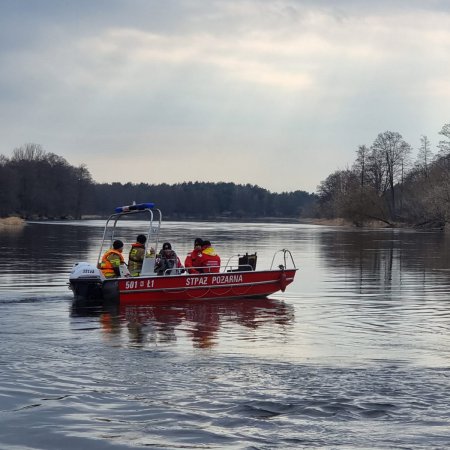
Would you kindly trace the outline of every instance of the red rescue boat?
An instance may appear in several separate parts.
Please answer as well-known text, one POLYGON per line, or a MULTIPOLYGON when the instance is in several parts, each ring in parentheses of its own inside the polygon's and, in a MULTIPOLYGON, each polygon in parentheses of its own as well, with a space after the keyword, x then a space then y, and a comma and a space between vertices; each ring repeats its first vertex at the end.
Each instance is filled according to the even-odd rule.
POLYGON ((189 273, 182 268, 175 268, 168 270, 161 276, 154 272, 155 256, 157 252, 162 219, 161 211, 155 208, 152 202, 118 208, 108 219, 105 226, 102 243, 96 265, 86 262, 79 262, 74 265, 69 278, 69 287, 73 291, 75 300, 86 305, 96 304, 100 301, 115 302, 122 304, 143 305, 161 301, 207 300, 212 299, 265 297, 278 291, 284 291, 289 284, 293 282, 297 270, 291 252, 286 249, 279 250, 273 257, 271 266, 265 270, 256 270, 257 253, 230 256, 226 264, 215 270, 221 270, 213 273, 189 273), (110 247, 113 241, 119 237, 117 224, 120 219, 134 214, 147 214, 149 221, 146 244, 146 255, 140 275, 132 278, 125 270, 121 277, 106 279, 98 268, 104 250, 110 247))

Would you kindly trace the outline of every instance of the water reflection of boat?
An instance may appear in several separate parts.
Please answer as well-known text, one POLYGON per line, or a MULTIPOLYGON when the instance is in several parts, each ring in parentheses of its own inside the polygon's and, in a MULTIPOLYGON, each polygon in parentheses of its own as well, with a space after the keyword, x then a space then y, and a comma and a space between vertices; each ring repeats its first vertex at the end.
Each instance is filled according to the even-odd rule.
MULTIPOLYGON (((247 329, 254 330, 269 325, 283 328, 293 324, 294 320, 294 307, 279 300, 266 298, 256 299, 243 298, 211 301, 201 300, 193 302, 178 301, 162 302, 151 305, 118 305, 97 311, 90 309, 84 310, 86 315, 98 314, 102 330, 107 334, 119 334, 127 329, 130 343, 136 345, 143 345, 151 343, 169 343, 177 340, 177 336, 183 333, 191 339, 195 347, 204 348, 214 346, 217 342, 217 335, 221 327, 226 323, 237 324, 247 329)), ((83 309, 73 310, 74 314, 78 316, 83 316, 83 309)))
POLYGON ((293 282, 297 270, 291 252, 286 249, 279 250, 273 257, 271 266, 265 270, 256 270, 256 254, 235 255, 229 258, 225 265, 215 268, 199 268, 204 273, 189 273, 173 268, 165 272, 163 276, 157 276, 154 271, 155 263, 155 253, 157 253, 162 214, 151 202, 116 208, 116 212, 108 218, 105 227, 97 265, 81 262, 75 264, 69 278, 69 285, 73 292, 76 300, 94 304, 98 300, 123 304, 147 304, 157 301, 167 301, 230 298, 264 297, 278 291, 284 291, 289 284, 293 282), (113 241, 117 238, 116 234, 118 221, 125 218, 136 217, 137 213, 148 217, 148 228, 144 262, 140 275, 136 277, 123 276, 116 278, 105 278, 98 268, 104 249, 112 246, 113 241), (151 247, 156 251, 150 252, 151 247))

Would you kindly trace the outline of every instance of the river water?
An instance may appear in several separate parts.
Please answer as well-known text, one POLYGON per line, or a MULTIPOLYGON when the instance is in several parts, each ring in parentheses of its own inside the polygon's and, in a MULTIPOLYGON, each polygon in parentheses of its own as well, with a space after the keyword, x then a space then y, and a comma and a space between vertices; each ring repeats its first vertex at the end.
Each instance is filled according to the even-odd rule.
MULTIPOLYGON (((68 274, 74 261, 96 261, 103 229, 102 221, 29 223, 24 229, 0 233, 0 449, 122 449, 141 448, 164 449, 271 449, 276 448, 411 449, 449 448, 450 440, 450 233, 403 230, 356 230, 300 224, 194 223, 164 223, 164 235, 183 259, 197 236, 210 239, 223 260, 235 253, 258 251, 258 268, 267 268, 276 249, 290 248, 299 269, 294 284, 267 299, 195 302, 111 310, 77 308, 67 287, 68 274)), ((124 235, 135 235, 142 225, 136 221, 123 229, 124 235)))

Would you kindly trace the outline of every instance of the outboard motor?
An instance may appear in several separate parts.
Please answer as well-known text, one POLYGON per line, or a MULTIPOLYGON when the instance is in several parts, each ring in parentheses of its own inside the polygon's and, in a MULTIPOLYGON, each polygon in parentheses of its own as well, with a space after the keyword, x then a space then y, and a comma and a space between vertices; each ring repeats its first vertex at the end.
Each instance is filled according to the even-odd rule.
POLYGON ((76 301, 85 300, 87 301, 92 300, 102 300, 102 286, 104 278, 100 270, 95 266, 87 262, 77 262, 72 268, 69 278, 69 288, 73 291, 76 301))

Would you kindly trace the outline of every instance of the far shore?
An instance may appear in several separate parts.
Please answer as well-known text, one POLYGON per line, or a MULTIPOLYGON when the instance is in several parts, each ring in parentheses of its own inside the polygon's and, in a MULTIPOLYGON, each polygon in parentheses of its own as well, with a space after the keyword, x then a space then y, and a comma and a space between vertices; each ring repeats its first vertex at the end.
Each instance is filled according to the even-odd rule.
MULTIPOLYGON (((334 227, 351 228, 389 229, 390 228, 412 228, 428 230, 441 230, 450 231, 450 227, 440 226, 434 226, 431 224, 421 227, 403 223, 395 223, 390 225, 382 221, 376 220, 367 221, 359 227, 352 222, 348 220, 341 218, 328 219, 324 218, 299 218, 275 217, 253 218, 232 218, 227 216, 225 217, 206 218, 183 217, 166 217, 166 220, 175 222, 184 221, 188 222, 195 221, 206 221, 221 222, 225 221, 234 222, 242 222, 259 223, 263 222, 294 223, 334 227)), ((28 220, 18 217, 10 217, 6 218, 0 218, 0 231, 10 231, 21 230, 26 224, 28 220)), ((82 216, 81 220, 106 220, 106 217, 95 215, 82 216)), ((32 218, 31 221, 76 220, 71 217, 56 219, 41 218, 32 218)))
POLYGON ((17 217, 8 217, 6 218, 0 218, 0 231, 4 230, 5 231, 18 230, 23 228, 24 227, 26 223, 24 219, 17 217))
POLYGON ((404 228, 428 231, 450 231, 450 227, 446 227, 445 224, 433 222, 427 222, 423 224, 415 225, 399 222, 395 222, 391 225, 379 220, 372 220, 366 221, 360 226, 355 225, 354 223, 348 220, 340 218, 330 219, 325 219, 308 219, 300 222, 304 223, 308 223, 316 225, 330 226, 359 229, 385 229, 404 228))

